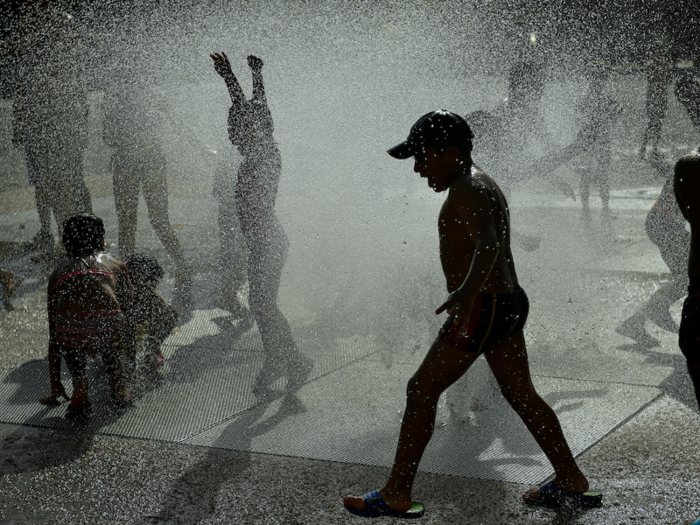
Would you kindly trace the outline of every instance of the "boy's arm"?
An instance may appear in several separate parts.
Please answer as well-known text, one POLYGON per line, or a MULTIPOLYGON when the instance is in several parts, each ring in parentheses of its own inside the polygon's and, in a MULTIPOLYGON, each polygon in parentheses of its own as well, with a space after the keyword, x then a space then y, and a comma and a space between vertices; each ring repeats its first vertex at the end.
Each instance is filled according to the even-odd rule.
POLYGON ((458 289, 451 293, 447 301, 436 310, 437 315, 446 310, 450 315, 454 314, 459 318, 465 315, 469 315, 474 301, 490 274, 500 250, 500 245, 495 226, 495 221, 490 199, 486 191, 480 188, 468 187, 460 184, 450 190, 450 199, 459 216, 468 236, 472 239, 474 246, 474 254, 466 277, 458 289))

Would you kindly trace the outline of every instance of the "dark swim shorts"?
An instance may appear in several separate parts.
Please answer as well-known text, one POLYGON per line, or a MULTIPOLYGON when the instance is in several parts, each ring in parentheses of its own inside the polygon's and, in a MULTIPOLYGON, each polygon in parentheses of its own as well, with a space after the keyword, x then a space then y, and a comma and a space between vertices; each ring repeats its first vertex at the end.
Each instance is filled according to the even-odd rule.
POLYGON ((469 320, 467 331, 463 331, 461 323, 455 323, 455 315, 450 316, 439 331, 439 338, 446 343, 456 349, 479 354, 485 352, 505 338, 522 330, 526 322, 529 310, 529 302, 526 294, 522 288, 518 287, 511 293, 480 293, 474 303, 469 320))
POLYGON ((688 362, 689 366, 700 366, 700 278, 694 278, 690 283, 688 297, 684 300, 681 321, 679 331, 679 345, 681 350, 688 362))

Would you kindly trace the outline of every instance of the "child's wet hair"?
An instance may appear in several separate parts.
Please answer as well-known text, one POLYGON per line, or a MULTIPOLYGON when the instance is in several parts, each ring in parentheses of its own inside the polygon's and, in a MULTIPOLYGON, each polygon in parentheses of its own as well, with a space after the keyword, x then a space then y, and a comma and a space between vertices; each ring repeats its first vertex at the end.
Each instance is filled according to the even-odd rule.
POLYGON ((134 254, 127 259, 125 263, 129 272, 131 280, 136 284, 144 285, 150 281, 156 283, 162 279, 164 271, 155 258, 144 254, 134 254))
POLYGON ((65 222, 63 226, 62 239, 62 243, 70 257, 76 258, 90 255, 100 250, 105 234, 104 224, 102 220, 94 215, 86 213, 69 217, 65 222))

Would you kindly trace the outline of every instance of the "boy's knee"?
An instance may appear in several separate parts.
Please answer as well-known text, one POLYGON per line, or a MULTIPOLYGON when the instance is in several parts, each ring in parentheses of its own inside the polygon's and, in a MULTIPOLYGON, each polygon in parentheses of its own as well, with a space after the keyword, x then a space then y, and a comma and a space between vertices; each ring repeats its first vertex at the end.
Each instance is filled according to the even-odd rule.
POLYGON ((410 403, 416 403, 420 404, 427 403, 436 403, 442 391, 423 382, 418 377, 414 376, 408 382, 406 390, 407 401, 410 403))

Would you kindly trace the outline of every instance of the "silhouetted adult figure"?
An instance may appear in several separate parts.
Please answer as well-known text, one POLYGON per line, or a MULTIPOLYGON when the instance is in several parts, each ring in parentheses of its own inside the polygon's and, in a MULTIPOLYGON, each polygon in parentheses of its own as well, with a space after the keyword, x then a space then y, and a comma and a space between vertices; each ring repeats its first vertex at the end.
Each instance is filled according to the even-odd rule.
POLYGON ((544 65, 526 57, 522 57, 511 65, 508 76, 508 96, 491 111, 479 110, 471 113, 465 117, 481 138, 476 146, 477 150, 475 156, 497 179, 502 186, 505 196, 510 197, 512 185, 525 179, 524 173, 544 178, 550 182, 567 196, 575 200, 574 192, 570 185, 550 171, 524 169, 536 159, 528 149, 533 136, 540 144, 546 142, 545 125, 539 111, 539 104, 544 94, 546 77, 544 65))
POLYGON ((666 53, 662 37, 658 37, 653 45, 650 62, 646 65, 645 70, 647 79, 646 112, 648 120, 639 154, 640 159, 646 156, 646 149, 649 144, 652 148, 652 155, 658 155, 658 146, 661 136, 663 124, 666 116, 668 103, 667 89, 672 80, 672 65, 666 53))
POLYGON ((687 361, 688 370, 693 383, 697 400, 700 407, 700 146, 688 154, 679 159, 674 168, 674 190, 678 205, 682 214, 690 224, 690 245, 687 268, 689 280, 688 295, 683 304, 682 317, 679 332, 679 346, 687 361))
POLYGON ((695 75, 695 71, 691 68, 685 69, 678 69, 677 72, 678 77, 674 87, 674 93, 678 101, 684 106, 691 121, 698 132, 700 132, 700 83, 695 75))
POLYGON ((157 109, 159 102, 154 94, 136 76, 126 73, 119 81, 112 84, 105 93, 104 104, 103 138, 106 143, 115 149, 111 161, 115 202, 118 221, 119 249, 121 258, 125 260, 135 254, 137 221, 138 197, 141 190, 147 206, 150 222, 159 239, 175 264, 175 275, 176 281, 173 302, 179 309, 186 309, 189 305, 192 282, 190 269, 185 260, 182 248, 169 219, 166 171, 166 160, 159 133, 165 118, 157 109))
POLYGON ((82 160, 87 138, 86 130, 88 109, 86 94, 79 80, 79 69, 81 65, 81 43, 74 18, 60 10, 54 1, 28 0, 22 4, 18 36, 5 46, 5 51, 18 52, 18 87, 15 94, 13 115, 14 121, 13 144, 24 147, 30 183, 35 186, 35 193, 41 228, 29 247, 45 252, 52 251, 54 242, 51 233, 51 210, 56 221, 60 238, 64 221, 71 215, 91 212, 91 199, 82 177, 82 160))
POLYGON ((580 106, 581 123, 579 131, 572 142, 560 150, 544 156, 537 160, 535 167, 529 168, 527 172, 538 170, 551 174, 565 164, 584 154, 586 163, 581 171, 582 220, 590 222, 590 211, 589 204, 590 188, 593 183, 598 184, 602 205, 602 217, 605 222, 614 218, 609 206, 610 195, 608 170, 610 165, 610 139, 612 131, 622 108, 619 103, 604 93, 604 88, 608 76, 606 71, 595 69, 588 72, 589 82, 589 89, 580 106))
POLYGON ((665 330, 676 333, 678 328, 669 311, 670 306, 684 296, 688 285, 687 268, 687 260, 690 243, 690 235, 685 228, 686 221, 678 206, 674 193, 673 166, 665 161, 658 159, 652 159, 651 163, 665 181, 659 196, 647 215, 645 227, 648 238, 658 247, 662 258, 671 272, 670 281, 654 292, 647 302, 617 328, 617 332, 630 338, 645 346, 658 346, 659 342, 647 333, 644 325, 646 321, 650 320, 665 330))
POLYGON ((253 79, 253 97, 247 100, 232 70, 227 55, 215 53, 212 57, 215 69, 225 80, 232 102, 228 119, 228 135, 233 145, 237 146, 244 159, 238 171, 235 194, 240 227, 249 251, 247 270, 249 285, 249 306, 258 326, 266 357, 262 371, 256 379, 254 391, 258 397, 270 396, 269 386, 282 375, 287 375, 287 389, 292 392, 301 386, 313 367, 311 360, 301 355, 293 339, 289 324, 276 304, 282 269, 286 260, 289 242, 285 232, 275 212, 275 203, 281 171, 281 156, 273 136, 274 126, 267 102, 262 75, 263 61, 252 54, 247 58, 253 79))

